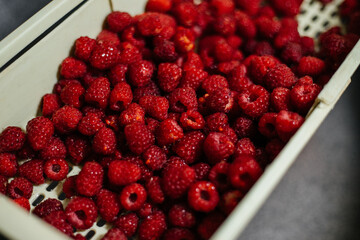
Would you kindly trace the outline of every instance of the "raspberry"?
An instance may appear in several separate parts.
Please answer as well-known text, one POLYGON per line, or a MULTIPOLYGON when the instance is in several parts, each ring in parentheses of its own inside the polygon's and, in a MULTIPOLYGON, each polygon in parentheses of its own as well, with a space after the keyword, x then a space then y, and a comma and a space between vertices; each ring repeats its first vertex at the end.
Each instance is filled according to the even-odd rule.
POLYGON ((139 227, 138 235, 139 239, 140 240, 145 240, 160 239, 161 236, 166 229, 167 228, 166 224, 165 215, 160 211, 158 211, 153 214, 147 218, 142 221, 139 227))
POLYGON ((145 188, 141 185, 137 183, 132 183, 132 184, 125 186, 122 191, 119 197, 120 199, 121 204, 126 210, 133 211, 139 210, 145 202, 147 197, 147 194, 145 188))
POLYGON ((292 42, 299 43, 301 40, 299 33, 296 29, 282 28, 279 32, 275 38, 273 42, 274 43, 274 47, 278 49, 282 49, 288 42, 292 42))
POLYGON ((54 158, 65 158, 67 153, 65 144, 63 142, 60 138, 54 137, 52 137, 44 148, 41 150, 40 155, 42 159, 46 160, 54 158))
POLYGON ((184 205, 178 204, 174 204, 171 208, 168 213, 169 223, 174 226, 180 227, 189 228, 193 227, 196 223, 196 218, 194 212, 184 205))
POLYGON ((68 154, 70 158, 74 164, 78 164, 86 158, 89 154, 91 149, 89 140, 83 136, 79 135, 71 135, 66 138, 65 144, 67 149, 68 154))
POLYGON ((62 79, 58 81, 59 82, 55 84, 53 90, 54 93, 60 95, 61 92, 64 87, 69 84, 74 83, 80 83, 81 85, 81 82, 77 80, 73 79, 62 79))
POLYGON ((75 184, 76 182, 76 189, 79 194, 90 197, 95 195, 99 192, 102 187, 103 183, 104 172, 102 167, 99 163, 95 162, 86 162, 76 179, 75 184))
POLYGON ((98 35, 96 39, 97 43, 100 44, 105 43, 112 44, 114 46, 119 47, 120 43, 120 40, 117 34, 111 31, 104 29, 98 35))
POLYGON ((37 151, 43 149, 46 145, 54 133, 54 126, 52 122, 48 119, 44 117, 40 116, 33 119, 28 122, 26 128, 27 134, 27 138, 32 148, 37 151))
POLYGON ((169 104, 168 100, 164 97, 156 96, 143 96, 139 101, 139 105, 145 110, 147 114, 156 119, 161 121, 166 119, 168 115, 169 104))
POLYGON ((46 117, 51 117, 51 116, 54 112, 60 108, 61 104, 59 96, 55 94, 45 94, 42 99, 42 105, 41 107, 42 115, 46 117))
POLYGON ((77 229, 87 229, 91 227, 94 223, 96 221, 97 215, 97 211, 95 203, 90 199, 89 198, 79 197, 75 197, 71 199, 66 208, 65 211, 67 221, 74 227, 77 229))
POLYGON ((315 43, 313 38, 305 36, 302 36, 301 39, 301 43, 302 51, 304 56, 311 55, 313 55, 315 51, 315 43))
POLYGON ((118 33, 122 31, 128 26, 132 23, 132 18, 128 13, 124 12, 114 11, 107 16, 106 20, 108 28, 112 31, 118 33))
POLYGON ((14 177, 17 172, 18 168, 18 164, 15 155, 10 153, 0 153, 0 175, 4 176, 5 177, 14 177))
POLYGON ((178 156, 182 158, 189 164, 194 162, 200 158, 202 154, 202 146, 205 139, 205 138, 204 134, 199 131, 193 131, 185 134, 183 138, 182 138, 174 145, 173 150, 178 156))
POLYGON ((320 93, 321 89, 317 84, 311 84, 307 85, 298 85, 293 88, 290 93, 290 95, 291 101, 294 107, 301 113, 307 113, 313 104, 319 93, 320 93))
POLYGON ((155 211, 159 211, 158 210, 153 204, 147 202, 146 201, 138 211, 137 210, 137 215, 142 219, 144 219, 148 217, 154 213, 155 211))
POLYGON ((119 63, 122 64, 130 64, 141 60, 142 58, 142 57, 141 53, 137 47, 128 42, 124 42, 120 44, 120 56, 119 63))
POLYGON ((84 106, 82 109, 83 114, 86 115, 89 113, 93 113, 97 115, 100 119, 104 119, 105 117, 105 113, 103 109, 97 108, 92 106, 86 105, 88 106, 84 106))
POLYGON ((47 199, 36 206, 32 212, 34 214, 41 218, 43 218, 50 214, 50 213, 58 211, 63 211, 63 207, 62 203, 58 200, 53 198, 49 198, 47 199))
POLYGON ((127 240, 127 238, 125 234, 120 229, 116 228, 113 228, 107 231, 107 232, 102 239, 103 240, 127 240))
POLYGON ((147 118, 146 119, 146 123, 147 127, 151 132, 151 133, 155 134, 156 130, 159 125, 160 122, 157 120, 149 117, 147 118))
POLYGON ((234 101, 233 96, 229 88, 219 88, 210 93, 208 97, 206 99, 206 106, 213 112, 223 112, 228 113, 232 108, 234 104, 234 101))
POLYGON ((164 25, 161 21, 161 14, 159 13, 145 13, 141 15, 140 14, 137 24, 137 28, 142 36, 155 36, 160 34, 163 29, 164 25))
POLYGON ((292 108, 290 97, 290 90, 286 88, 280 87, 279 88, 275 88, 271 94, 270 98, 271 102, 271 106, 275 109, 276 112, 278 112, 282 110, 291 110, 292 108))
POLYGON ((271 140, 268 142, 265 148, 265 150, 271 161, 272 160, 276 158, 276 157, 281 151, 285 145, 282 141, 276 138, 271 140))
POLYGON ((220 191, 226 190, 228 187, 227 175, 230 164, 224 161, 221 161, 212 167, 209 173, 209 175, 208 177, 212 184, 220 191))
POLYGON ((256 153, 256 150, 254 145, 250 139, 248 138, 242 138, 236 143, 235 147, 234 158, 236 158, 240 157, 244 155, 247 155, 255 157, 256 153))
POLYGON ((164 169, 162 173, 163 176, 162 181, 162 188, 165 194, 170 197, 170 198, 175 199, 179 198, 186 194, 187 190, 195 179, 195 171, 190 167, 185 164, 181 165, 182 166, 171 165, 164 169))
POLYGON ((86 91, 85 96, 85 101, 90 104, 100 108, 104 109, 107 107, 109 99, 110 93, 110 83, 108 79, 103 77, 101 77, 94 80, 86 91))
POLYGON ((26 179, 22 177, 17 177, 19 178, 15 178, 7 184, 7 188, 6 190, 7 196, 8 196, 13 199, 15 199, 23 197, 28 199, 31 197, 33 190, 33 185, 26 179))
POLYGON ((185 87, 183 88, 178 88, 171 92, 169 96, 170 111, 171 110, 172 111, 181 113, 190 110, 196 110, 198 106, 195 90, 189 87, 185 87))
POLYGON ((187 229, 177 228, 171 228, 173 229, 168 229, 165 233, 163 237, 164 240, 195 240, 195 237, 191 231, 187 229))
POLYGON ((111 43, 107 42, 102 42, 104 43, 97 43, 94 48, 91 54, 89 61, 91 65, 92 66, 97 69, 101 70, 105 70, 110 68, 114 66, 118 63, 120 56, 120 52, 117 47, 117 46, 111 43))
POLYGON ((43 160, 35 159, 34 159, 26 162, 21 165, 18 170, 19 172, 19 176, 26 178, 34 184, 39 185, 39 184, 43 184, 45 181, 43 174, 43 160))
MULTIPOLYGON (((175 45, 176 50, 181 53, 187 53, 193 51, 195 48, 195 44, 196 39, 195 32, 191 29, 186 28, 182 27, 177 27, 176 30, 173 40, 175 45)), ((185 71, 188 71, 189 69, 184 68, 185 71)))
POLYGON ((108 128, 104 127, 97 132, 94 137, 92 145, 93 150, 97 153, 105 155, 108 155, 113 154, 116 148, 116 136, 113 130, 112 130, 108 128))
POLYGON ((220 15, 215 19, 214 26, 213 26, 215 31, 220 35, 225 36, 230 36, 234 34, 236 30, 236 24, 235 17, 232 15, 220 15))
POLYGON ((143 158, 145 163, 150 170, 160 170, 165 162, 167 161, 167 158, 165 153, 161 148, 154 145, 150 147, 143 153, 143 158))
POLYGON ((183 70, 186 71, 187 71, 193 68, 199 69, 203 69, 204 67, 200 57, 197 53, 193 52, 188 52, 186 55, 185 60, 183 64, 183 70))
POLYGON ((257 42, 253 50, 253 54, 260 56, 271 56, 275 55, 275 50, 269 42, 265 41, 259 41, 261 42, 257 42))
POLYGON ((132 237, 135 233, 137 229, 139 219, 135 213, 131 213, 131 212, 122 215, 118 217, 116 221, 114 223, 115 226, 124 232, 127 237, 132 237))
POLYGON ((20 150, 23 146, 25 142, 26 138, 26 136, 24 132, 19 127, 9 126, 2 131, 0 135, 0 152, 8 152, 20 150))
POLYGON ((325 69, 325 62, 320 59, 315 57, 308 56, 306 57, 302 57, 299 62, 299 64, 297 68, 297 70, 300 76, 303 76, 308 75, 313 77, 316 76, 320 75, 325 69))
POLYGON ((228 125, 228 118, 226 114, 225 113, 221 113, 219 112, 220 113, 215 113, 206 117, 206 129, 211 132, 215 132, 214 131, 218 132, 222 132, 228 125))
POLYGON ((4 194, 5 196, 6 192, 7 182, 7 178, 1 175, 0 176, 0 194, 4 194))
POLYGON ((153 51, 155 56, 159 61, 164 62, 171 62, 175 61, 178 57, 178 53, 176 51, 174 42, 164 39, 161 38, 159 39, 154 40, 154 44, 155 46, 153 51))
POLYGON ((300 6, 302 1, 296 0, 288 0, 285 2, 281 0, 271 0, 271 3, 274 9, 280 14, 285 16, 292 17, 296 16, 299 12, 300 10, 300 6))
POLYGON ((246 155, 248 156, 242 156, 241 158, 237 158, 238 160, 232 163, 229 168, 229 179, 232 185, 236 188, 244 192, 248 191, 261 175, 262 173, 262 169, 253 157, 246 155))
POLYGON ((145 111, 141 106, 136 103, 131 103, 128 108, 121 113, 119 117, 119 121, 120 125, 125 126, 134 123, 134 122, 145 123, 145 111))
POLYGON ((289 42, 289 43, 285 45, 281 53, 281 59, 288 63, 295 63, 299 62, 302 57, 303 53, 302 47, 299 43, 289 42))
POLYGON ((139 155, 144 152, 147 148, 154 144, 155 140, 154 136, 148 129, 145 125, 141 123, 135 122, 125 127, 125 134, 126 140, 130 150, 134 153, 138 155, 139 155))
POLYGON ((77 109, 67 105, 55 111, 52 117, 52 121, 56 130, 61 134, 67 134, 77 129, 78 124, 82 118, 82 113, 77 109))
POLYGON ((204 181, 200 181, 195 183, 190 187, 188 194, 188 202, 189 204, 194 210, 202 212, 209 212, 215 209, 219 201, 219 196, 217 191, 215 187, 212 183, 204 181))
POLYGON ((215 59, 219 62, 224 62, 231 61, 234 57, 234 49, 229 45, 225 39, 219 39, 216 43, 213 50, 215 52, 213 52, 215 59))
POLYGON ((96 40, 90 38, 86 36, 78 38, 75 42, 75 48, 74 55, 79 59, 84 61, 88 61, 90 57, 91 53, 94 48, 96 44, 96 40))
POLYGON ((149 179, 153 174, 146 166, 140 157, 134 156, 129 156, 122 159, 125 161, 130 162, 134 164, 140 168, 140 175, 139 180, 145 181, 149 179))
POLYGON ((96 78, 103 77, 104 75, 104 73, 100 70, 90 67, 85 75, 82 79, 82 82, 81 82, 85 88, 88 88, 96 78))
POLYGON ((83 62, 72 57, 67 57, 69 58, 64 59, 61 65, 60 72, 61 75, 65 78, 70 79, 74 79, 83 77, 86 71, 86 64, 83 62))
POLYGON ((273 39, 273 38, 279 31, 281 27, 281 25, 280 21, 279 21, 274 18, 270 18, 262 16, 259 16, 255 21, 255 22, 258 32, 259 35, 267 39, 273 39))
POLYGON ((122 64, 117 64, 117 65, 111 68, 108 74, 108 77, 112 85, 114 86, 118 83, 125 82, 126 80, 126 74, 128 69, 128 65, 122 64))
POLYGON ((259 132, 263 135, 268 138, 272 138, 277 136, 276 130, 275 128, 275 124, 277 116, 277 114, 275 113, 266 113, 260 118, 259 123, 259 132))
POLYGON ((281 140, 286 141, 288 141, 302 125, 304 121, 304 118, 298 114, 293 112, 283 110, 278 113, 275 124, 276 130, 281 140))
POLYGON ((173 13, 176 18, 178 23, 183 26, 188 27, 192 27, 196 22, 198 14, 195 4, 191 2, 181 2, 173 7, 172 9, 173 13))
POLYGON ((52 180, 56 181, 60 181, 66 178, 67 175, 69 170, 69 167, 67 163, 64 159, 60 158, 53 158, 55 159, 50 159, 45 162, 44 167, 44 172, 47 177, 52 180))
POLYGON ((29 143, 30 142, 26 140, 22 148, 16 152, 16 154, 19 159, 30 159, 35 157, 35 152, 32 148, 29 143))
POLYGON ((98 132, 99 130, 105 126, 98 114, 89 112, 91 113, 87 113, 81 120, 78 126, 78 129, 80 133, 84 135, 91 136, 98 132))
POLYGON ((225 219, 225 217, 221 214, 218 212, 214 212, 210 214, 204 217, 204 218, 200 223, 197 228, 197 231, 201 238, 204 239, 210 239, 210 238, 217 229, 222 223, 225 219))
POLYGON ((243 112, 247 115, 254 118, 257 118, 268 111, 269 105, 270 95, 266 90, 266 89, 259 85, 253 85, 247 90, 242 93, 239 94, 238 99, 238 103, 243 112))
POLYGON ((160 204, 163 203, 164 199, 165 199, 163 191, 161 187, 161 182, 160 177, 156 176, 155 176, 153 177, 152 177, 147 181, 145 186, 150 199, 151 199, 152 202, 156 204, 160 204))
POLYGON ((290 68, 283 64, 280 64, 269 70, 267 74, 264 79, 264 82, 269 89, 273 89, 279 87, 291 88, 295 83, 296 83, 297 79, 294 74, 291 70, 290 68))
POLYGON ((210 165, 205 163, 201 163, 203 162, 196 164, 191 167, 195 170, 196 177, 194 178, 198 181, 207 179, 209 171, 210 171, 210 165))
POLYGON ((230 157, 234 152, 235 148, 234 149, 234 145, 227 136, 221 133, 213 132, 206 137, 206 138, 203 145, 204 151, 210 164, 215 164, 230 157))
POLYGON ((118 160, 115 160, 110 163, 108 173, 108 178, 110 182, 111 183, 115 185, 121 185, 119 186, 127 185, 131 183, 133 183, 140 179, 141 175, 141 171, 140 167, 136 165, 137 164, 131 162, 118 160))
POLYGON ((170 0, 151 0, 147 1, 145 9, 146 9, 146 12, 166 12, 170 10, 172 5, 172 1, 170 0))
POLYGON ((245 12, 237 11, 235 12, 235 16, 237 27, 237 29, 240 35, 241 36, 245 38, 250 39, 254 38, 256 35, 256 26, 254 22, 252 20, 249 15, 248 16, 245 12))
POLYGON ((203 117, 199 112, 192 110, 188 111, 181 114, 180 121, 182 127, 187 130, 199 130, 204 128, 205 126, 205 121, 203 117))
POLYGON ((135 89, 134 88, 133 95, 133 102, 138 102, 141 97, 146 96, 150 96, 148 95, 155 96, 160 96, 160 90, 157 85, 153 82, 151 81, 147 86, 143 87, 139 87, 135 89))
POLYGON ((27 210, 27 212, 30 212, 30 206, 29 199, 27 199, 23 197, 15 199, 12 201, 15 202, 18 206, 22 207, 22 208, 27 210))
POLYGON ((159 145, 162 146, 168 145, 174 143, 178 140, 182 138, 184 135, 183 130, 174 119, 167 119, 162 122, 159 125, 156 131, 156 139, 159 145))
POLYGON ((65 179, 63 186, 63 191, 65 194, 66 198, 70 198, 77 195, 76 188, 76 181, 77 175, 73 176, 71 176, 65 179))
POLYGON ((229 88, 229 85, 225 77, 218 75, 211 75, 202 82, 202 87, 206 92, 211 94, 213 92, 216 90, 225 88, 229 88))
POLYGON ((255 124, 251 119, 244 117, 240 117, 238 118, 237 118, 233 125, 233 128, 239 139, 246 137, 252 137, 256 134, 256 130, 257 128, 255 124))
POLYGON ((67 84, 62 90, 60 96, 61 100, 63 103, 72 107, 79 108, 81 107, 83 100, 83 95, 85 92, 85 90, 80 83, 69 83, 71 84, 67 84))
POLYGON ((259 10, 261 2, 260 0, 235 0, 236 4, 238 7, 239 8, 245 12, 250 15, 255 15, 259 10))
POLYGON ((229 215, 235 208, 240 201, 244 196, 244 194, 237 190, 232 190, 225 193, 221 196, 220 202, 219 204, 221 209, 225 214, 229 215))
POLYGON ((64 212, 65 211, 59 210, 61 211, 56 211, 52 212, 46 216, 44 218, 45 221, 53 226, 65 234, 69 236, 72 236, 73 232, 73 228, 72 227, 66 220, 66 216, 64 212))
POLYGON ((105 189, 101 189, 99 193, 96 196, 96 204, 99 214, 105 221, 109 222, 113 222, 116 218, 121 208, 121 207, 118 201, 117 196, 116 194, 110 191, 105 189))
POLYGON ((278 63, 278 60, 271 56, 260 56, 258 57, 254 57, 252 61, 250 63, 250 69, 249 71, 251 76, 256 83, 261 84, 263 83, 265 77, 270 69, 274 68, 278 63))
POLYGON ((129 80, 132 85, 136 87, 141 87, 145 86, 150 83, 153 74, 154 68, 153 64, 150 62, 145 60, 141 60, 141 61, 136 62, 129 65, 129 80))
POLYGON ((133 96, 132 93, 130 85, 124 82, 120 83, 118 83, 111 92, 109 101, 110 103, 110 108, 113 110, 117 111, 121 111, 127 108, 132 101, 133 96))
POLYGON ((208 74, 204 71, 200 69, 196 69, 194 68, 187 71, 184 71, 183 76, 181 80, 180 87, 184 88, 188 87, 192 88, 196 91, 201 85, 203 81, 207 78, 208 74))
POLYGON ((176 64, 170 63, 162 63, 158 65, 158 70, 157 77, 159 86, 163 91, 167 92, 171 92, 177 87, 180 82, 180 81, 182 74, 182 69, 178 66, 176 64))

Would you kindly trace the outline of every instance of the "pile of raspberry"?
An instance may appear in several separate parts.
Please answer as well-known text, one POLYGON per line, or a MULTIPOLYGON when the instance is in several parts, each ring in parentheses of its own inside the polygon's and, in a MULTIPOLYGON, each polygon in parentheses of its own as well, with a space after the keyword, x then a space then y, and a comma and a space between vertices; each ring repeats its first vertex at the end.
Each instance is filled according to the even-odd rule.
POLYGON ((332 28, 319 36, 320 50, 316 53, 313 38, 300 36, 296 19, 302 0, 210 0, 196 4, 191 0, 148 0, 145 13, 135 16, 116 11, 107 16, 104 29, 96 38, 80 37, 75 42, 73 53, 61 63, 59 80, 51 93, 42 96, 41 115, 29 121, 25 132, 18 127, 9 126, 0 134, 0 192, 30 211, 29 199, 35 185, 43 184, 46 180, 63 181, 62 190, 70 202, 64 207, 58 199, 46 199, 33 209, 33 213, 74 239, 86 239, 75 231, 91 228, 99 217, 114 226, 102 239, 127 239, 135 236, 140 240, 162 239, 167 240, 208 239, 254 184, 263 172, 301 125, 318 94, 359 38, 360 9, 358 0, 346 0, 339 11, 348 18, 348 34, 342 34, 339 27, 332 28), (69 164, 82 166, 79 175, 68 176, 69 164))

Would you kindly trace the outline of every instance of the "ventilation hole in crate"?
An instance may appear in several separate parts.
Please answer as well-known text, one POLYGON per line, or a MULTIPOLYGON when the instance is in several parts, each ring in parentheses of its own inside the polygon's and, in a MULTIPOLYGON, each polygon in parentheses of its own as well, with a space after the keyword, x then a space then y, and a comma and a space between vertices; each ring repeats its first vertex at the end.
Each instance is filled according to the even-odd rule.
POLYGON ((338 13, 339 12, 335 11, 331 13, 331 17, 334 17, 338 15, 338 13))
POLYGON ((40 195, 34 200, 32 204, 34 207, 38 205, 45 197, 45 196, 41 194, 42 195, 40 195))
POLYGON ((54 181, 50 184, 49 185, 46 189, 46 190, 50 192, 51 191, 56 188, 59 182, 55 181, 54 181))
POLYGON ((323 24, 323 27, 327 27, 329 25, 329 21, 325 21, 323 24))
POLYGON ((59 200, 63 201, 66 197, 65 193, 63 191, 58 197, 59 200))
POLYGON ((313 5, 315 2, 315 0, 311 0, 309 4, 309 5, 313 5))
POLYGON ((105 225, 106 223, 106 221, 102 219, 100 219, 97 223, 96 225, 99 227, 101 227, 105 225))
POLYGON ((318 31, 315 36, 315 38, 317 38, 322 34, 320 33, 322 32, 318 31))
POLYGON ((68 170, 69 174, 72 170, 74 168, 71 166, 69 166, 69 172, 68 170))
POLYGON ((90 240, 95 234, 95 232, 96 231, 92 230, 88 232, 85 237, 87 240, 90 240))
POLYGON ((326 6, 324 4, 320 9, 321 13, 322 12, 325 10, 326 6))
POLYGON ((316 15, 312 17, 312 21, 314 22, 318 20, 318 16, 316 15))
POLYGON ((306 14, 307 11, 305 9, 301 9, 300 11, 300 15, 302 15, 306 14))
POLYGON ((304 30, 305 32, 309 30, 310 29, 310 25, 306 25, 308 26, 305 26, 304 30))

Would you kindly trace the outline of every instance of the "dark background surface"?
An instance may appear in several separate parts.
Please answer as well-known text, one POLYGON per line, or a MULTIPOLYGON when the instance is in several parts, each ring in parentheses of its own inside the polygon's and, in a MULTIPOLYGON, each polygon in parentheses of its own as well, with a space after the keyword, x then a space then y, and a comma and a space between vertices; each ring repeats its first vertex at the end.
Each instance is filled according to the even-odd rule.
MULTIPOLYGON (((238 240, 306 240, 310 239, 321 240, 353 240, 360 239, 360 114, 360 69, 358 69, 349 88, 342 97, 336 106, 308 144, 281 182, 238 240)), ((49 0, 0 0, 0 40, 5 37, 49 2, 49 0)))

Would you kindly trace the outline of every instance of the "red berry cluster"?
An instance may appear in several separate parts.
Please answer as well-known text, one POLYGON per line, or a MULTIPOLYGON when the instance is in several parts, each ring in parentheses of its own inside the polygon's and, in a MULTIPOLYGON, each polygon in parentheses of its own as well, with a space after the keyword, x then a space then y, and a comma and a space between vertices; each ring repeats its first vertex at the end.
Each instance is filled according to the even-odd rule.
POLYGON ((32 212, 74 239, 83 239, 81 235, 74 235, 73 229, 89 229, 99 216, 114 226, 102 239, 125 239, 136 235, 139 240, 161 239, 208 239, 262 174, 265 168, 275 157, 302 124, 306 115, 323 86, 359 38, 359 6, 357 1, 346 0, 341 7, 341 13, 349 19, 349 34, 342 35, 339 28, 333 28, 320 36, 321 51, 316 53, 313 38, 299 36, 296 19, 302 0, 268 0, 265 5, 262 0, 209 0, 196 4, 190 0, 148 0, 145 13, 133 17, 124 12, 111 12, 106 19, 106 28, 95 38, 81 37, 76 40, 73 55, 63 61, 60 68, 60 79, 50 94, 46 94, 42 100, 42 115, 29 121, 25 133, 19 127, 7 127, 0 135, 0 193, 5 194, 29 210, 29 200, 34 185, 43 184, 46 178, 56 181, 64 180, 63 191, 70 200, 65 209, 58 200, 48 199, 36 206, 32 212), (83 167, 78 175, 67 177, 69 166, 66 160, 83 167))

